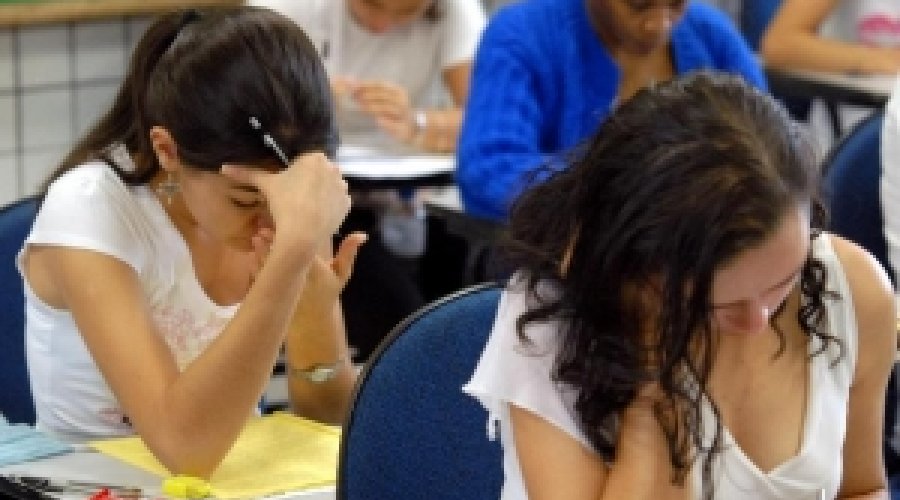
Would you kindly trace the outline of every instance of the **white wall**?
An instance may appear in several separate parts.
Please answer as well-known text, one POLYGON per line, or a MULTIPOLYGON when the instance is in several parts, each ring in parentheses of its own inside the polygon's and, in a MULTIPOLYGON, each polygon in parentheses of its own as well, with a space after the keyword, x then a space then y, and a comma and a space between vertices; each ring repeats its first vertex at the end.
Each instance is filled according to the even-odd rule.
POLYGON ((0 29, 0 205, 34 192, 72 145, 107 107, 120 83, 134 42, 147 26, 147 18, 116 18, 106 21, 28 26, 0 29))

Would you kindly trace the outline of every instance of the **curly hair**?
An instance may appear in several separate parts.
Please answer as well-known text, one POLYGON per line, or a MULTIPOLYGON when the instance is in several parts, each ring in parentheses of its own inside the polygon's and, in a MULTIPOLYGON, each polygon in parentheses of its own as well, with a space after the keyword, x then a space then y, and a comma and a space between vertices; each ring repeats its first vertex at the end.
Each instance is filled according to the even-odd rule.
MULTIPOLYGON (((714 361, 715 339, 711 322, 711 291, 714 274, 743 250, 757 247, 770 237, 790 210, 802 205, 810 208, 813 240, 825 220, 819 197, 819 176, 814 151, 806 137, 776 101, 736 77, 700 72, 642 90, 605 121, 594 136, 563 162, 565 168, 548 164, 538 173, 548 179, 531 187, 513 206, 504 254, 509 264, 521 271, 527 289, 541 302, 518 318, 519 339, 529 342, 523 328, 531 323, 553 320, 565 325, 553 372, 554 379, 579 389, 575 408, 594 447, 608 460, 614 460, 617 416, 633 401, 639 388, 649 381, 657 381, 665 396, 654 411, 666 437, 676 483, 682 483, 694 462, 702 455, 704 497, 712 498, 711 469, 713 457, 720 451, 722 427, 718 409, 706 392, 714 361), (712 441, 702 435, 701 414, 704 399, 710 402, 716 425, 712 441), (558 292, 550 298, 537 294, 537 285, 550 282, 558 292), (655 286, 659 302, 649 306, 640 291, 655 286), (649 343, 644 332, 650 327, 656 337, 649 343)), ((824 265, 809 254, 800 273, 801 308, 796 319, 805 335, 837 344, 843 357, 843 344, 823 330, 826 272, 824 265)), ((779 356, 785 347, 784 333, 775 328, 780 340, 779 356)), ((782 306, 770 319, 771 325, 784 311, 782 306)))

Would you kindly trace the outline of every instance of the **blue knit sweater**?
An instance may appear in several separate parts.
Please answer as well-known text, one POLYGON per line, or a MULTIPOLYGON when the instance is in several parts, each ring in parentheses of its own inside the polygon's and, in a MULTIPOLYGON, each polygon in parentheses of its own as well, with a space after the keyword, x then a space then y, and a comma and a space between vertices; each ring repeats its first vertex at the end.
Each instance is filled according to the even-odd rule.
MULTIPOLYGON (((527 174, 556 154, 569 149, 588 137, 608 114, 615 100, 620 78, 620 70, 589 23, 584 0, 526 0, 501 9, 493 18, 483 35, 475 62, 465 118, 459 143, 457 179, 466 210, 476 216, 499 220, 506 219, 509 205, 527 184, 527 174)), ((670 35, 675 69, 678 74, 704 68, 738 73, 755 86, 765 89, 765 78, 757 59, 729 18, 712 6, 697 2, 689 4, 684 15, 670 35)))

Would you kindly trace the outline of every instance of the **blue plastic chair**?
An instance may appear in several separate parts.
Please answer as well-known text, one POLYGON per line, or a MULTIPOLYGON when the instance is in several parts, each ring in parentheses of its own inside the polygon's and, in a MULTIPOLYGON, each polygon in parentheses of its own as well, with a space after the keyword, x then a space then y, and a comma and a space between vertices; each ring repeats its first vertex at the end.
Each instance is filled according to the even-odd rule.
MULTIPOLYGON (((883 111, 877 111, 857 125, 833 150, 824 167, 824 185, 827 203, 830 214, 830 231, 855 242, 871 253, 887 271, 895 283, 895 270, 891 268, 888 256, 887 245, 883 230, 883 220, 880 199, 881 155, 881 133, 884 116, 883 111)), ((900 450, 891 445, 897 440, 899 409, 898 365, 895 364, 886 393, 884 451, 888 476, 896 476, 900 471, 900 450)), ((894 477, 891 484, 900 483, 900 478, 894 477)))
POLYGON ((0 208, 0 411, 10 422, 34 424, 35 414, 25 359, 24 334, 24 298, 23 283, 15 265, 15 258, 32 226, 38 207, 37 198, 27 198, 0 208))
POLYGON ((412 315, 394 329, 377 348, 360 374, 350 412, 343 428, 338 471, 337 498, 341 500, 378 499, 433 500, 498 498, 503 481, 501 449, 499 443, 487 439, 487 414, 477 401, 460 391, 473 372, 491 330, 499 299, 499 288, 489 284, 472 287, 432 303, 412 315))
POLYGON ((874 255, 894 280, 896 274, 889 264, 887 245, 883 231, 883 220, 880 199, 881 153, 881 132, 883 121, 883 111, 877 111, 858 124, 832 151, 824 166, 824 185, 827 205, 830 213, 830 231, 855 242, 874 255))

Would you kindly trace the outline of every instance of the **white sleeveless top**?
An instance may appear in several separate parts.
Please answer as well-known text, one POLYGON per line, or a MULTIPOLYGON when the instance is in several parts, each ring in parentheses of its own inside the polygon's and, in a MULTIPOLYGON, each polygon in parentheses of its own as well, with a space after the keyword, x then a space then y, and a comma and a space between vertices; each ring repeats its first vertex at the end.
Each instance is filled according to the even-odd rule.
MULTIPOLYGON (((714 498, 731 500, 794 500, 834 498, 839 490, 842 473, 842 449, 846 431, 849 392, 853 377, 857 348, 857 331, 854 308, 846 278, 827 235, 823 234, 813 242, 812 251, 828 270, 827 289, 838 292, 842 299, 826 299, 827 331, 844 341, 846 355, 834 366, 829 365, 839 354, 838 347, 832 343, 826 351, 811 358, 809 365, 809 388, 801 448, 798 454, 766 474, 747 458, 725 428, 723 434, 724 451, 716 456, 713 466, 714 498)), ((516 327, 516 319, 535 304, 535 298, 524 293, 524 288, 513 283, 502 295, 492 333, 471 380, 463 387, 463 391, 478 399, 488 411, 488 436, 492 438, 499 423, 505 480, 500 499, 508 500, 528 499, 517 457, 510 424, 508 405, 512 404, 530 411, 556 426, 588 449, 594 449, 583 430, 574 407, 577 391, 569 385, 553 382, 551 376, 558 347, 558 322, 529 324, 525 332, 535 345, 526 347, 520 344, 516 327)), ((691 472, 693 497, 701 498, 701 468, 695 465, 691 472)), ((704 434, 707 442, 711 442, 714 425, 708 405, 704 410, 704 434)), ((820 344, 816 338, 810 342, 810 352, 816 351, 820 344)), ((539 293, 553 293, 549 287, 539 293)))

